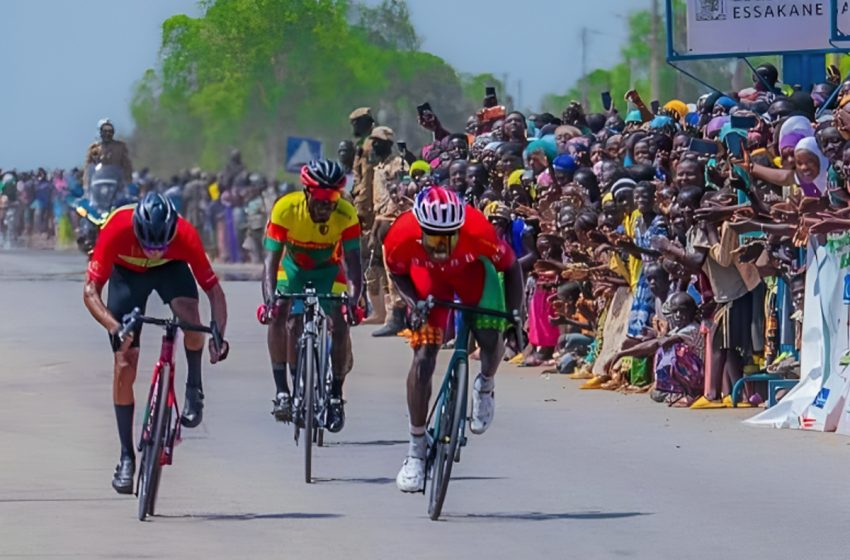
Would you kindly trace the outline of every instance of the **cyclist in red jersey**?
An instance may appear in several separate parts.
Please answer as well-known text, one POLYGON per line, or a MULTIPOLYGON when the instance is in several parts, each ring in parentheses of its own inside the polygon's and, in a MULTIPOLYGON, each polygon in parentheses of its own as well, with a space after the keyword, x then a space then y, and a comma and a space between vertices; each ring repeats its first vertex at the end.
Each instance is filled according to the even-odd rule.
MULTIPOLYGON (((225 296, 206 256, 198 233, 190 223, 177 215, 176 209, 165 196, 151 192, 137 205, 120 208, 110 216, 99 234, 88 268, 83 297, 86 306, 94 318, 108 331, 114 355, 113 399, 121 448, 121 457, 113 475, 112 487, 121 494, 132 494, 135 469, 135 458, 132 431, 134 408, 133 384, 136 374, 139 352, 140 326, 122 341, 116 335, 121 327, 121 319, 136 307, 144 311, 148 297, 154 290, 180 319, 193 324, 200 324, 196 279, 210 300, 211 313, 223 337, 227 316, 225 296), (103 303, 102 290, 107 281, 109 285, 107 303, 103 303)), ((188 369, 185 406, 180 422, 185 426, 194 427, 201 423, 203 404, 201 369, 204 338, 202 333, 185 332, 184 343, 188 369)), ((218 353, 210 343, 210 358, 212 363, 225 359, 228 350, 226 342, 218 353)))
MULTIPOLYGON (((419 492, 424 485, 427 442, 425 437, 428 407, 431 394, 431 380, 449 316, 448 309, 436 307, 430 311, 424 325, 416 310, 416 303, 431 295, 440 300, 453 300, 456 296, 462 303, 497 310, 522 310, 523 286, 521 269, 511 248, 498 237, 493 227, 481 212, 466 204, 452 191, 439 187, 429 187, 418 193, 413 209, 403 214, 394 222, 385 238, 383 249, 387 267, 402 296, 413 311, 411 319, 415 331, 410 339, 415 354, 407 379, 407 395, 411 433, 409 451, 396 480, 399 489, 406 492, 419 492), (498 273, 503 273, 504 281, 500 279, 498 273)), ((473 406, 470 430, 477 434, 484 433, 492 421, 494 410, 494 377, 504 352, 503 333, 506 325, 504 320, 478 316, 471 328, 481 350, 481 371, 473 384, 473 406)))

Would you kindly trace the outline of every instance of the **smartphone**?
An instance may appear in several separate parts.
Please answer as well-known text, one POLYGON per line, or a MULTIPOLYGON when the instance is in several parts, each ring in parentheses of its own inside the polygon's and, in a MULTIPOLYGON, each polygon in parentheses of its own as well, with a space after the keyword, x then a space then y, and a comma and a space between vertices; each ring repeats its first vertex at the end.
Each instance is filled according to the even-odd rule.
POLYGON ((602 105, 605 111, 610 111, 612 104, 612 100, 611 96, 610 91, 605 91, 601 93, 601 97, 602 105))
POLYGON ((749 116, 743 116, 732 115, 730 119, 731 127, 744 130, 749 130, 753 128, 757 125, 757 118, 751 115, 749 116))
POLYGON ((734 133, 729 133, 725 138, 725 143, 731 155, 737 159, 742 159, 744 151, 746 147, 746 140, 741 135, 734 133))
POLYGON ((653 114, 658 114, 660 106, 660 102, 657 100, 653 100, 651 103, 651 110, 653 114))
POLYGON ((397 144, 398 148, 400 152, 405 153, 407 150, 407 145, 405 141, 398 141, 397 144))
POLYGON ((417 106, 417 111, 420 116, 422 116, 426 111, 431 112, 433 112, 429 102, 425 102, 417 106))
POLYGON ((485 94, 483 102, 483 106, 486 108, 490 108, 496 106, 498 103, 496 92, 496 88, 492 86, 485 86, 485 94))
POLYGON ((718 152, 718 147, 715 142, 692 138, 689 144, 688 150, 694 152, 705 155, 716 155, 718 152))

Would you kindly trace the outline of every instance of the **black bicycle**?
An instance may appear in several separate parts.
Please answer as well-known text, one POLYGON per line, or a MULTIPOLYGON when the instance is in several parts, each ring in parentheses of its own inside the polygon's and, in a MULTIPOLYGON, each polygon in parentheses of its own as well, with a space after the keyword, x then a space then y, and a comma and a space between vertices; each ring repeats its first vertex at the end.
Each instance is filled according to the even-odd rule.
POLYGON ((311 282, 307 282, 302 293, 277 293, 274 298, 278 299, 303 302, 302 331, 297 344, 297 358, 292 405, 293 421, 295 427, 294 438, 297 446, 302 439, 301 435, 303 430, 305 477, 305 483, 312 483, 312 445, 323 446, 333 378, 330 353, 330 336, 328 330, 328 318, 321 306, 322 301, 336 302, 348 307, 350 297, 346 294, 321 294, 317 292, 311 282))
POLYGON ((180 440, 180 416, 174 386, 175 371, 174 346, 178 330, 207 333, 212 335, 213 345, 219 351, 227 342, 223 341, 215 321, 211 321, 210 327, 182 322, 178 318, 160 319, 143 316, 139 308, 135 308, 131 313, 124 316, 121 329, 118 334, 119 340, 123 340, 141 324, 149 324, 163 327, 165 331, 162 341, 160 357, 155 366, 143 420, 143 425, 138 449, 141 453, 140 470, 136 493, 138 497, 138 519, 143 522, 148 515, 154 515, 162 465, 172 465, 174 448, 180 440))
POLYGON ((436 306, 442 306, 461 312, 461 317, 457 330, 455 347, 447 370, 434 403, 428 416, 427 427, 428 450, 426 456, 426 479, 423 493, 427 492, 429 479, 431 482, 428 509, 429 518, 436 521, 440 516, 447 492, 453 464, 460 461, 461 448, 468 442, 465 433, 467 418, 468 394, 468 343, 470 335, 470 322, 473 314, 486 315, 509 320, 514 327, 521 347, 522 347, 522 327, 519 312, 511 313, 450 302, 438 301, 430 296, 421 307, 426 312, 436 306))

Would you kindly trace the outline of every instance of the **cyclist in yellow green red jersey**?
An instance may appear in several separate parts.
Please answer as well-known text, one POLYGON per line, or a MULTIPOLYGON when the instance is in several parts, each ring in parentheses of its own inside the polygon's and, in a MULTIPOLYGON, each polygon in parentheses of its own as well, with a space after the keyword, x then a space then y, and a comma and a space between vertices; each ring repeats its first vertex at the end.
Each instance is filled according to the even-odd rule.
MULTIPOLYGON (((274 204, 266 229, 264 243, 265 253, 263 283, 264 306, 261 311, 262 320, 269 323, 268 344, 276 390, 272 414, 280 421, 290 421, 292 417, 292 404, 287 368, 294 377, 296 364, 296 345, 301 327, 297 317, 302 311, 300 303, 285 301, 275 308, 274 299, 275 290, 281 294, 302 292, 309 281, 319 294, 340 294, 348 291, 350 298, 350 315, 355 325, 363 319, 363 309, 351 306, 360 299, 363 285, 360 245, 360 226, 356 210, 351 203, 341 197, 346 178, 344 171, 335 161, 317 160, 303 166, 300 177, 305 189, 283 196, 274 204)), ((323 301, 322 306, 331 321, 331 353, 333 380, 326 428, 332 432, 339 432, 345 423, 342 390, 344 379, 353 366, 349 325, 340 305, 323 301)))

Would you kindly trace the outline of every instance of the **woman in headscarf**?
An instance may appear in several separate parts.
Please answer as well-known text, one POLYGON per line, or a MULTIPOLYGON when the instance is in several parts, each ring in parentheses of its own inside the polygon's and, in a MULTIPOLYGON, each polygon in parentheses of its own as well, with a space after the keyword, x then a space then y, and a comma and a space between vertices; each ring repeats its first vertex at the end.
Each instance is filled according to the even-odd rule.
POLYGON ((829 165, 829 161, 820 150, 814 137, 806 137, 799 141, 794 149, 795 169, 795 175, 797 184, 806 197, 821 197, 827 190, 827 173, 829 165))

